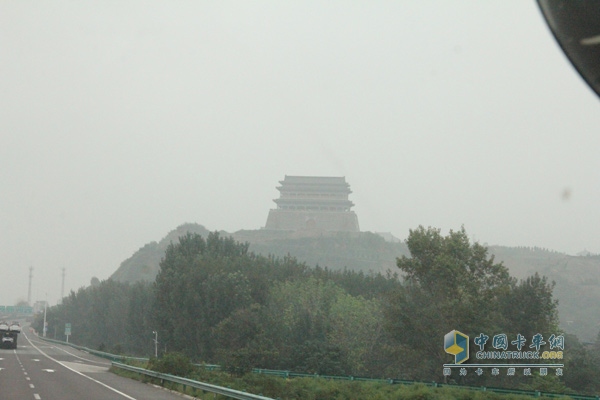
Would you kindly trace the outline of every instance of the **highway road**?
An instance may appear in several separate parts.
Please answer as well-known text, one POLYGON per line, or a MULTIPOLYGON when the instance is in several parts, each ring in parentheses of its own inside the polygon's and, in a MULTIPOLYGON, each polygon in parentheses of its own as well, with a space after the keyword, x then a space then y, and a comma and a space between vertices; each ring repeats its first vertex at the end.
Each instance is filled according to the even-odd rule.
POLYGON ((22 332, 19 336, 19 345, 17 350, 0 349, 0 400, 114 400, 182 400, 182 396, 151 385, 118 376, 109 372, 110 362, 70 347, 44 342, 31 333, 22 332))

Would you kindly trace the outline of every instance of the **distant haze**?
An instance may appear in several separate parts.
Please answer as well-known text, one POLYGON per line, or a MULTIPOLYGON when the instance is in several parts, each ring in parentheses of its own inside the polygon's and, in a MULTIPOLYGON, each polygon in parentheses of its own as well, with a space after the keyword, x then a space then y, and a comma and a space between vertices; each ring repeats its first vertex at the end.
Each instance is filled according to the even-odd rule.
POLYGON ((55 302, 60 298, 61 269, 66 268, 65 294, 89 283, 93 276, 106 280, 123 261, 146 243, 159 240, 183 222, 198 222, 210 230, 261 229, 278 193, 275 188, 285 175, 344 176, 350 185, 361 231, 389 232, 402 239, 417 225, 440 227, 444 232, 464 226, 475 241, 506 246, 537 246, 571 254, 584 250, 600 253, 600 156, 600 103, 556 45, 534 1, 477 1, 354 2, 342 1, 255 2, 137 1, 46 2, 4 1, 0 7, 0 306, 27 299, 28 267, 34 266, 33 299, 55 302))

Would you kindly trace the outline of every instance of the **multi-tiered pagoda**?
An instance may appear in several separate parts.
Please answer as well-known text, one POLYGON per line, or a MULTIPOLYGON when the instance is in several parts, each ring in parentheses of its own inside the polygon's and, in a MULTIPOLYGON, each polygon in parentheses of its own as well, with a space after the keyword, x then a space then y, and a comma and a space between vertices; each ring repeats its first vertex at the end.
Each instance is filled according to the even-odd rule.
POLYGON ((282 185, 277 187, 280 193, 280 198, 273 200, 277 205, 276 209, 270 210, 265 229, 280 230, 310 230, 360 232, 356 213, 350 209, 355 205, 347 198, 352 192, 344 177, 324 177, 290 176, 286 175, 283 181, 278 182, 282 185))

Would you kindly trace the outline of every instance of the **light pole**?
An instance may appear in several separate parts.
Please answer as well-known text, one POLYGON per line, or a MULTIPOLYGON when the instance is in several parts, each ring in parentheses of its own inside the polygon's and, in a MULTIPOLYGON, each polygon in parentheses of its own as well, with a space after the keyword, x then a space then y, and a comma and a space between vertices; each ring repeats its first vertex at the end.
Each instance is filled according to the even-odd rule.
MULTIPOLYGON (((43 331, 43 336, 45 339, 46 335, 47 328, 46 315, 47 305, 47 301, 45 299, 44 304, 44 314, 43 331)), ((47 299, 47 294, 46 297, 47 299)))
POLYGON ((158 333, 157 331, 153 331, 153 333, 155 336, 154 340, 155 350, 155 358, 157 358, 158 341, 158 333))

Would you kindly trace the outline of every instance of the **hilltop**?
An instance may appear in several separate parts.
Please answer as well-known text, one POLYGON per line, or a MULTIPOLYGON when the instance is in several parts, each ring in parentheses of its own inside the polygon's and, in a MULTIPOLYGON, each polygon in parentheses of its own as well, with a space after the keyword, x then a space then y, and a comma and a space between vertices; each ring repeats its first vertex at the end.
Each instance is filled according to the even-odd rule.
MULTIPOLYGON (((405 243, 387 241, 380 235, 368 232, 349 233, 304 232, 257 230, 243 230, 234 233, 218 232, 223 236, 231 236, 237 241, 250 243, 250 251, 259 254, 279 257, 292 256, 309 265, 318 265, 335 269, 345 268, 367 272, 384 273, 388 270, 395 270, 395 258, 401 255, 409 255, 405 243)), ((158 273, 160 262, 170 242, 177 243, 179 237, 188 232, 200 234, 205 237, 211 232, 203 226, 198 224, 186 223, 169 232, 160 242, 151 242, 142 247, 129 258, 121 263, 120 267, 112 274, 111 279, 122 282, 153 281, 158 273)))
MULTIPOLYGON (((546 249, 524 247, 486 246, 498 261, 502 261, 516 278, 523 279, 537 272, 556 282, 554 293, 559 302, 559 312, 562 328, 576 335, 583 341, 594 341, 600 329, 600 290, 600 255, 572 256, 546 249)), ((250 251, 259 254, 281 257, 289 255, 311 266, 317 265, 334 269, 346 268, 358 271, 379 273, 396 272, 396 257, 409 254, 406 245, 402 242, 385 240, 382 235, 368 232, 352 233, 343 233, 275 231, 262 230, 245 230, 232 233, 218 232, 224 236, 231 236, 237 241, 250 243, 250 251)), ((176 228, 158 242, 151 242, 142 247, 129 258, 121 263, 120 267, 112 274, 111 279, 122 282, 153 281, 158 273, 159 264, 170 242, 177 243, 179 237, 188 232, 207 236, 210 231, 200 224, 188 223, 176 228)))

